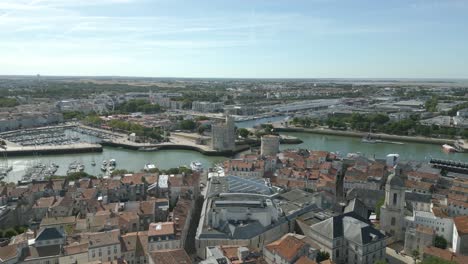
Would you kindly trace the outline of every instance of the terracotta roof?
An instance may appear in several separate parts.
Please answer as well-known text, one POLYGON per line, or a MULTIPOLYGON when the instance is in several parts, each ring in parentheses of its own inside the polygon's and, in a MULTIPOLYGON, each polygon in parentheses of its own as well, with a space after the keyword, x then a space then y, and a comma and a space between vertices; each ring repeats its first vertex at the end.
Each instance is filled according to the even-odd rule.
POLYGON ((6 262, 11 259, 16 257, 17 255, 17 245, 7 245, 9 246, 0 247, 0 261, 1 263, 6 262))
POLYGON ((120 230, 116 229, 114 229, 114 230, 102 232, 90 233, 84 233, 83 236, 84 237, 89 241, 89 247, 93 248, 94 247, 100 247, 114 244, 118 244, 120 242, 119 240, 120 230))
POLYGON ((192 262, 190 258, 186 252, 182 249, 175 249, 173 250, 162 250, 150 252, 149 254, 153 261, 153 262, 157 263, 166 264, 191 264, 192 262))
POLYGON ((278 254, 279 255, 284 259, 288 261, 291 261, 298 254, 301 249, 301 248, 305 246, 305 243, 292 235, 288 234, 287 234, 280 239, 274 242, 267 245, 266 248, 268 250, 274 254, 278 254))
POLYGON ((155 212, 155 208, 156 200, 152 200, 148 201, 144 201, 140 202, 140 208, 139 206, 140 212, 141 214, 146 215, 153 215, 155 212))
POLYGON ((409 180, 405 180, 405 185, 407 188, 414 189, 418 189, 425 190, 429 191, 433 184, 425 182, 420 182, 409 180))
POLYGON ((468 216, 464 215, 466 216, 462 216, 454 217, 453 221, 454 221, 456 227, 459 234, 464 234, 462 235, 468 234, 468 216))
POLYGON ((441 218, 447 218, 448 216, 448 214, 443 210, 441 209, 443 208, 437 207, 433 207, 432 210, 435 216, 441 218))
POLYGON ((324 151, 310 151, 309 155, 312 156, 322 157, 324 158, 328 157, 329 153, 330 152, 324 151))
POLYGON ((148 236, 159 236, 166 235, 175 234, 174 225, 174 223, 172 222, 160 222, 158 223, 151 223, 149 227, 148 234, 148 236))
POLYGON ((121 240, 120 238, 122 252, 136 251, 138 240, 138 232, 131 232, 133 233, 128 233, 121 236, 121 240))
POLYGON ((424 249, 424 255, 428 255, 443 259, 448 261, 452 261, 456 263, 463 264, 468 263, 468 256, 465 256, 454 253, 448 250, 446 250, 431 246, 429 246, 424 249))
POLYGON ((187 219, 187 215, 191 208, 191 204, 192 206, 191 200, 184 199, 180 197, 173 211, 173 219, 175 222, 175 229, 178 231, 183 230, 185 226, 187 219))
POLYGON ((317 262, 313 260, 312 260, 306 256, 303 256, 297 260, 294 264, 317 264, 317 262))
POLYGON ((59 204, 63 197, 59 197, 53 196, 51 197, 42 197, 37 200, 33 207, 34 208, 49 208, 54 206, 55 205, 59 204))
POLYGON ((417 178, 421 180, 430 181, 437 181, 439 177, 439 175, 433 173, 418 171, 410 171, 412 172, 408 172, 407 175, 412 177, 417 178))
POLYGON ((46 217, 41 220, 40 226, 59 225, 69 224, 73 224, 77 221, 76 220, 75 216, 69 216, 65 217, 46 217))
POLYGON ((431 228, 423 226, 419 226, 416 228, 417 232, 428 234, 432 234, 430 235, 434 234, 434 230, 431 228))
POLYGON ((81 253, 89 251, 88 250, 89 245, 87 242, 81 243, 75 242, 71 244, 63 247, 64 253, 67 255, 72 255, 81 253))
POLYGON ((451 205, 457 206, 461 206, 465 208, 468 208, 468 202, 465 202, 457 200, 451 199, 449 197, 448 202, 448 204, 451 205))
POLYGON ((13 197, 17 198, 26 193, 30 190, 29 186, 8 186, 7 189, 7 196, 9 197, 13 197))

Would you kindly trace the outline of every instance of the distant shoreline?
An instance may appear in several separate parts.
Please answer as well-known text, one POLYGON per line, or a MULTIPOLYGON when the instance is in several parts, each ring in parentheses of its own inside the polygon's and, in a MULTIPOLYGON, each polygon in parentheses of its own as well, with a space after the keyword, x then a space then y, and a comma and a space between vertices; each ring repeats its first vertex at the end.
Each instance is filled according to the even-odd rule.
MULTIPOLYGON (((448 139, 444 139, 432 138, 416 136, 407 136, 393 135, 378 133, 371 133, 371 137, 374 139, 392 140, 398 142, 410 142, 432 144, 438 145, 443 144, 454 144, 456 140, 448 139)), ((328 129, 307 128, 293 127, 277 127, 274 131, 281 132, 300 132, 318 134, 333 135, 351 137, 361 138, 367 135, 369 133, 349 131, 344 131, 328 129)))

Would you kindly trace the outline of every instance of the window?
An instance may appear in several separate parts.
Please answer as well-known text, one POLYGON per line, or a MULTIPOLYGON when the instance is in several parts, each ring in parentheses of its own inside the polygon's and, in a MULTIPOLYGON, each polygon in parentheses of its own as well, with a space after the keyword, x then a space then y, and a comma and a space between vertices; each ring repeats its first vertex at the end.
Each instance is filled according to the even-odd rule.
POLYGON ((395 192, 393 195, 393 205, 396 205, 397 203, 397 195, 395 192))
POLYGON ((339 258, 339 250, 336 250, 336 258, 339 258))
POLYGON ((395 217, 392 217, 391 220, 391 225, 394 226, 396 222, 396 221, 395 217))

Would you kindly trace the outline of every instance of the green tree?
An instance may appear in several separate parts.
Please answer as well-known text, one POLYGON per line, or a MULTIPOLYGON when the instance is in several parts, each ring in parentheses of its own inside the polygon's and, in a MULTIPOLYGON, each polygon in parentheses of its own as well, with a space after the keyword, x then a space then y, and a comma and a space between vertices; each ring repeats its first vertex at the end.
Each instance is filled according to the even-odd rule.
POLYGON ((186 130, 192 130, 196 127, 196 123, 192 120, 183 120, 179 122, 179 125, 181 129, 186 130))
POLYGON ((379 260, 374 263, 375 264, 386 264, 388 263, 384 260, 379 260))
POLYGON ((437 110, 438 98, 437 96, 433 96, 433 97, 425 102, 425 107, 427 111, 432 112, 436 112, 437 110))
POLYGON ((199 126, 197 129, 197 133, 201 135, 204 133, 205 129, 205 127, 203 126, 199 126))
POLYGON ((78 120, 83 119, 85 115, 82 113, 78 111, 66 111, 62 113, 63 117, 63 119, 67 121, 67 120, 78 119, 78 120))
POLYGON ((442 249, 446 249, 447 247, 447 241, 444 237, 440 236, 437 236, 436 235, 435 240, 434 246, 442 249))
POLYGON ((15 98, 0 97, 0 107, 14 107, 20 104, 18 102, 15 98))
POLYGON ((4 231, 0 229, 0 238, 3 238, 4 236, 4 231))
POLYGON ((327 252, 323 251, 319 251, 317 254, 316 262, 317 260, 317 262, 321 262, 330 258, 330 254, 327 252))
POLYGON ((375 208, 375 212, 378 219, 380 219, 380 213, 381 205, 382 207, 385 201, 385 198, 383 197, 381 197, 379 201, 378 199, 378 201, 375 208))
POLYGON ((239 128, 237 131, 240 137, 241 136, 243 138, 247 138, 249 134, 250 133, 248 129, 244 128, 239 128))
POLYGON ((4 233, 4 237, 9 238, 13 237, 14 236, 18 235, 17 231, 15 229, 11 228, 9 229, 7 229, 4 233))
POLYGON ((419 252, 418 250, 413 250, 411 253, 412 257, 414 261, 414 263, 417 263, 417 261, 419 258, 420 253, 419 252))

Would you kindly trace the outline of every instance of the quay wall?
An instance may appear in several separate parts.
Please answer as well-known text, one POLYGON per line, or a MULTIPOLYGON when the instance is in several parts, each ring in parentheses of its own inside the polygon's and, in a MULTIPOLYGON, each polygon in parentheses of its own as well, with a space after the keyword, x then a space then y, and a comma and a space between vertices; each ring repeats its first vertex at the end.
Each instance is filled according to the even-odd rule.
POLYGON ((204 155, 209 156, 223 156, 230 157, 239 152, 246 150, 251 147, 247 145, 236 146, 236 151, 224 151, 206 150, 196 146, 180 144, 166 144, 156 145, 158 144, 152 145, 142 146, 122 143, 110 141, 103 141, 101 144, 105 146, 120 147, 132 150, 141 151, 146 151, 173 150, 191 150, 196 151, 204 155))
POLYGON ((75 146, 63 146, 57 147, 51 146, 47 146, 47 148, 41 148, 39 145, 35 148, 22 148, 4 149, 0 149, 0 154, 6 153, 6 155, 11 156, 31 156, 37 154, 45 155, 64 154, 88 153, 97 153, 103 151, 102 145, 96 145, 90 146, 81 146, 83 147, 75 146))
MULTIPOLYGON (((391 140, 405 142, 411 142, 431 144, 454 144, 455 140, 449 139, 430 138, 426 137, 414 136, 407 136, 393 135, 377 133, 371 133, 372 139, 391 140)), ((299 132, 319 134, 332 135, 344 136, 351 137, 357 137, 361 138, 367 135, 368 133, 350 131, 346 131, 327 129, 301 128, 297 127, 279 127, 275 128, 275 132, 299 132)))

